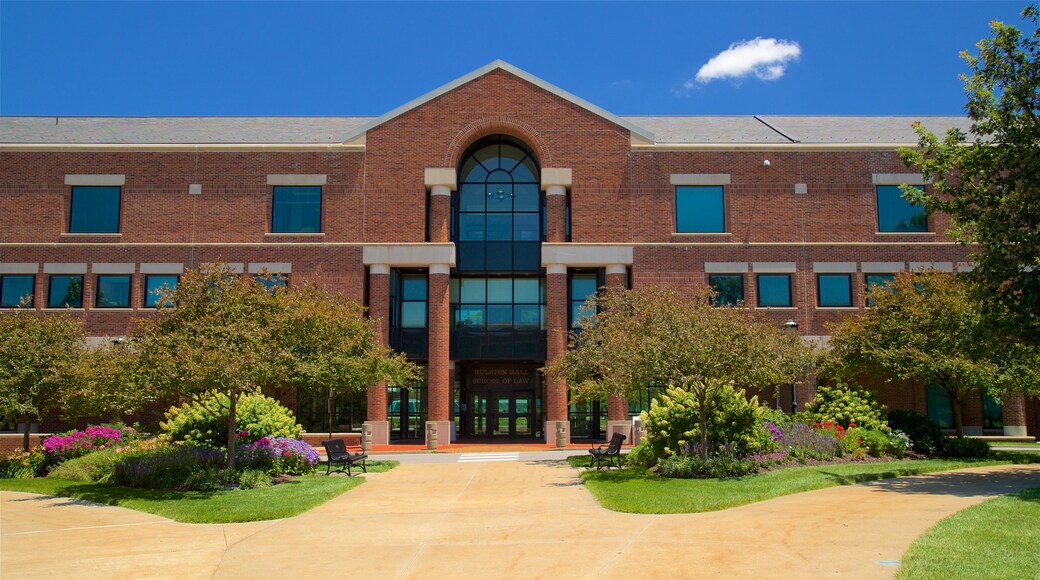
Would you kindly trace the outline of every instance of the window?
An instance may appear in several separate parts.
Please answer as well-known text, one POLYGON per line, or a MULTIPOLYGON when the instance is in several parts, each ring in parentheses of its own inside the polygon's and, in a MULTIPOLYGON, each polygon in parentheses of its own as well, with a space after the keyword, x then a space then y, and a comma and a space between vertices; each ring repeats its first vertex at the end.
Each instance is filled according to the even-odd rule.
POLYGON ((121 187, 115 186, 73 186, 72 190, 70 212, 69 233, 118 233, 120 224, 120 209, 121 187))
POLYGON ((789 274, 757 274, 758 296, 758 301, 757 303, 759 307, 792 307, 791 288, 791 280, 789 274))
POLYGON ((709 285, 714 293, 712 300, 712 305, 717 306, 733 306, 743 302, 744 298, 744 286, 743 275, 737 274, 727 274, 723 275, 709 275, 708 279, 709 285))
POLYGON ((1003 416, 1003 407, 1001 402, 997 399, 991 396, 988 392, 983 392, 983 428, 988 429, 1001 429, 1004 427, 1003 416))
MULTIPOLYGON (((878 227, 878 232, 927 232, 927 219, 923 206, 917 205, 912 205, 902 197, 902 193, 899 186, 891 185, 882 185, 877 187, 876 193, 877 197, 878 227)), ((919 189, 923 191, 923 186, 913 186, 919 189)))
POLYGON ((951 428, 954 426, 953 417, 953 409, 951 401, 945 390, 941 388, 938 384, 931 383, 926 386, 926 395, 927 411, 928 417, 942 428, 951 428))
POLYGON ((179 275, 148 275, 145 279, 145 295, 143 304, 145 308, 157 308, 161 303, 168 306, 170 302, 162 302, 162 294, 165 292, 172 292, 176 287, 179 281, 179 275))
POLYGON ((26 307, 34 307, 34 292, 35 276, 31 275, 4 275, 0 277, 0 307, 5 308, 13 308, 21 306, 23 299, 27 299, 26 307))
POLYGON ((722 185, 716 186, 677 186, 675 190, 676 232, 681 233, 721 233, 725 231, 724 190, 722 185))
POLYGON ((131 275, 99 275, 96 279, 96 288, 95 307, 100 308, 130 308, 130 293, 131 275))
POLYGON ((894 274, 867 274, 865 277, 865 284, 867 297, 866 300, 866 306, 870 307, 874 306, 874 302, 869 296, 874 288, 883 287, 885 286, 894 279, 894 274))
POLYGON ((452 359, 542 360, 545 355, 545 281, 536 277, 462 277, 451 279, 449 288, 452 313, 451 350, 452 359))
POLYGON ((254 276, 254 280, 265 287, 269 292, 274 293, 277 289, 287 287, 287 277, 282 274, 270 273, 265 276, 263 275, 258 275, 254 276))
POLYGON ((274 186, 273 191, 272 218, 272 233, 321 233, 321 216, 322 188, 318 186, 274 186))
POLYGON ((389 302, 390 312, 390 346, 414 359, 427 357, 428 349, 427 315, 428 311, 428 279, 426 271, 393 269, 391 273, 389 302))
POLYGON ((569 290, 570 302, 570 314, 569 321, 571 329, 580 329, 582 320, 595 313, 582 310, 587 298, 596 294, 600 284, 599 276, 597 272, 579 272, 571 273, 569 290))
POLYGON ((817 274, 818 300, 819 307, 852 307, 851 275, 847 274, 817 274))
POLYGON ((82 308, 83 280, 83 275, 52 275, 49 280, 48 298, 47 305, 48 308, 62 308, 67 307, 78 308, 82 308))

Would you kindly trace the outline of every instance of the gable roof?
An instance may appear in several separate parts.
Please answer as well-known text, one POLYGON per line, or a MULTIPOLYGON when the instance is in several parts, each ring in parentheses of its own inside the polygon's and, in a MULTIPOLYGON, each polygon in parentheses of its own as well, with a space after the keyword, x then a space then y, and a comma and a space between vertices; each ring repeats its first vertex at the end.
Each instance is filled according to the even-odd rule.
POLYGON ((425 94, 347 132, 343 137, 343 142, 349 142, 363 136, 367 131, 418 107, 456 88, 496 70, 503 70, 563 99, 568 101, 630 131, 631 133, 649 141, 654 142, 654 135, 643 128, 629 122, 558 87, 528 73, 502 60, 496 60, 425 94))

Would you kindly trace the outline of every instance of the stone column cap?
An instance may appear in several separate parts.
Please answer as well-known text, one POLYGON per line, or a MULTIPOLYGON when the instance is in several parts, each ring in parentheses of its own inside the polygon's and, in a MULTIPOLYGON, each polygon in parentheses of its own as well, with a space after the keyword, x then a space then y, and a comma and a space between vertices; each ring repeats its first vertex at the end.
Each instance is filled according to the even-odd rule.
POLYGON ((425 168, 424 172, 425 182, 425 188, 430 189, 436 186, 445 186, 452 190, 457 189, 457 177, 455 169, 451 168, 425 168))
POLYGON ((551 186, 562 186, 568 188, 572 186, 572 168, 542 168, 541 173, 541 185, 542 189, 546 189, 551 186))

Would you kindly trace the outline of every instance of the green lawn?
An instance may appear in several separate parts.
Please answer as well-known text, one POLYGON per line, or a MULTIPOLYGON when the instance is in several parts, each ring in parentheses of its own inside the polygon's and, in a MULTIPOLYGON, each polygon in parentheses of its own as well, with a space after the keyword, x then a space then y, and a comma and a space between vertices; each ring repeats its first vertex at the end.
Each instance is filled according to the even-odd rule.
MULTIPOLYGON (((0 489, 80 499, 151 513, 186 523, 230 523, 277 519, 295 516, 324 503, 363 482, 364 478, 339 476, 326 477, 322 474, 298 477, 291 481, 263 489, 208 492, 190 492, 128 488, 116 485, 63 480, 51 478, 17 479, 0 479, 0 489)), ((369 472, 387 471, 398 464, 394 461, 368 462, 369 472)))
MULTIPOLYGON (((660 477, 644 469, 584 471, 581 478, 595 498, 606 508, 619 512, 660 514, 673 513, 693 513, 719 510, 791 494, 834 486, 940 471, 1000 464, 1038 462, 1040 458, 1030 454, 998 453, 994 457, 982 459, 949 459, 905 460, 880 463, 854 463, 782 469, 739 479, 671 479, 660 477)), ((577 466, 588 463, 586 458, 575 458, 570 463, 577 466)))
POLYGON ((1040 487, 986 501, 957 513, 941 521, 916 540, 904 556, 898 574, 899 578, 969 579, 998 578, 1040 578, 1040 487))

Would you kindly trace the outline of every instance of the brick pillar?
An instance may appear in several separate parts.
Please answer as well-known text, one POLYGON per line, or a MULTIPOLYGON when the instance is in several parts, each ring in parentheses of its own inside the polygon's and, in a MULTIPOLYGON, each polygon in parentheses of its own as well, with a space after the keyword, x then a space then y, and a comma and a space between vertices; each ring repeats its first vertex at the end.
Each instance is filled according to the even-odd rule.
MULTIPOLYGON (((551 364, 563 356, 566 350, 568 323, 567 276, 566 265, 551 264, 546 266, 546 311, 547 333, 547 364, 551 364)), ((545 399, 546 441, 552 443, 557 442, 557 430, 562 427, 565 431, 564 443, 569 443, 570 433, 567 393, 567 384, 565 380, 551 381, 547 380, 545 386, 545 399)))
POLYGON ((1003 402, 1003 430, 1005 436, 1019 437, 1023 437, 1027 436, 1027 428, 1025 396, 1020 393, 1011 393, 1004 397, 1003 402))
POLYGON ((962 406, 962 418, 965 435, 981 436, 983 433, 983 406, 981 393, 974 393, 968 395, 962 406))
POLYGON ((436 243, 445 243, 450 241, 450 200, 451 192, 456 189, 456 173, 454 168, 425 168, 425 186, 430 192, 429 205, 429 221, 428 226, 429 241, 436 243))
POLYGON ((546 241, 552 243, 559 243, 566 242, 566 220, 567 190, 572 186, 572 172, 570 168, 542 168, 541 179, 542 188, 546 193, 546 241))
MULTIPOLYGON (((384 264, 372 264, 369 270, 369 316, 375 323, 377 338, 380 344, 388 345, 390 312, 389 311, 390 277, 389 266, 384 264)), ((387 386, 384 381, 370 386, 367 393, 367 419, 364 424, 371 430, 373 444, 384 445, 389 443, 389 424, 387 420, 387 386)))
POLYGON ((428 351, 428 414, 426 430, 428 447, 433 448, 431 437, 431 428, 437 430, 437 446, 449 445, 453 431, 451 407, 453 399, 452 385, 450 379, 449 342, 450 313, 449 296, 449 277, 450 267, 445 264, 433 264, 429 270, 428 297, 428 328, 429 334, 428 351))
MULTIPOLYGON (((613 423, 624 423, 630 431, 630 424, 628 414, 628 401, 623 397, 611 395, 608 398, 608 422, 607 439, 617 430, 610 425, 613 423)), ((606 267, 606 287, 613 289, 617 288, 624 289, 627 284, 627 267, 623 264, 611 264, 606 267)), ((628 441, 632 440, 631 434, 622 432, 628 436, 628 441)))

